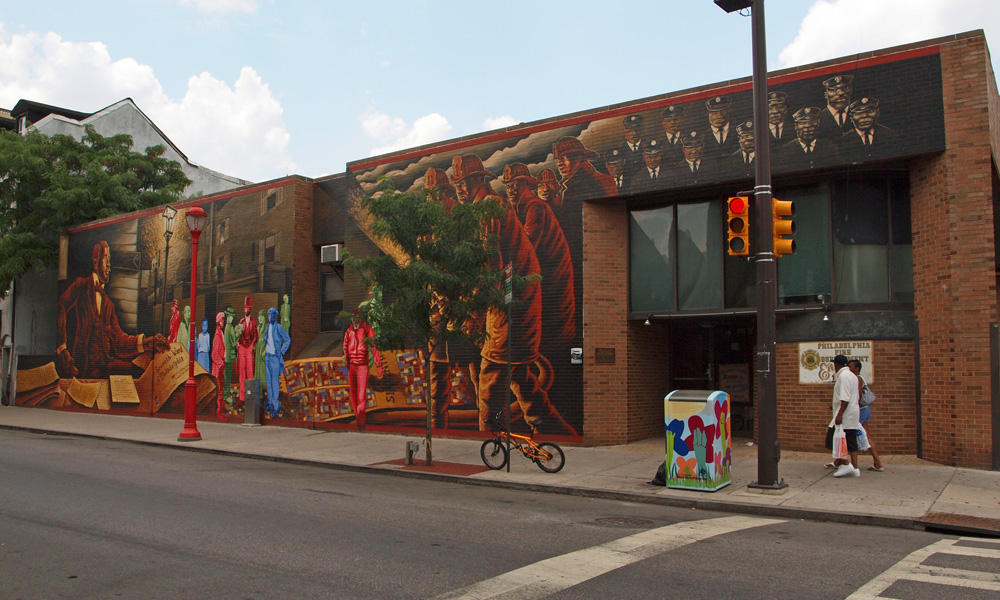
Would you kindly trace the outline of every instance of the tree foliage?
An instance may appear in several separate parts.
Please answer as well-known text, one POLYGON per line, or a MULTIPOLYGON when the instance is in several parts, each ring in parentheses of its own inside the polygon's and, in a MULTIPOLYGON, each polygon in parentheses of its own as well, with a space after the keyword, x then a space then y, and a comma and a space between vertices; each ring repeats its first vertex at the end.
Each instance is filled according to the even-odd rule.
POLYGON ((159 145, 148 148, 142 153, 132 151, 132 137, 127 135, 104 137, 88 126, 81 141, 66 135, 47 136, 33 131, 24 136, 8 131, 0 131, 0 295, 5 295, 12 282, 34 267, 43 269, 56 266, 59 236, 76 224, 176 201, 190 182, 177 162, 163 158, 164 148, 159 145))
POLYGON ((363 303, 358 309, 377 331, 377 343, 380 348, 393 349, 434 346, 451 341, 469 340, 481 346, 485 333, 476 325, 490 307, 503 309, 502 272, 490 266, 497 263, 496 244, 487 233, 486 223, 504 214, 505 208, 496 199, 467 204, 458 203, 448 209, 442 202, 437 191, 399 192, 384 178, 379 193, 362 200, 362 206, 373 217, 372 234, 391 242, 402 252, 403 260, 388 254, 367 258, 348 256, 345 262, 347 268, 358 273, 364 286, 378 289, 383 297, 381 303, 363 303), (378 315, 367 314, 376 307, 378 315))

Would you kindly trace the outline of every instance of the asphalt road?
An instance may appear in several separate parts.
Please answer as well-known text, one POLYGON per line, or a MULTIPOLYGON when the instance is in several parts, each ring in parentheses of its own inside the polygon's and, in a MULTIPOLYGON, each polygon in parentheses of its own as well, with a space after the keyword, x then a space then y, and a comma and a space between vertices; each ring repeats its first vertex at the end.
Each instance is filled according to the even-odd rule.
POLYGON ((0 430, 0 598, 543 598, 815 598, 878 597, 876 589, 910 598, 995 598, 1000 591, 1000 542, 965 539, 925 532, 732 515, 695 510, 458 484, 247 459, 91 439, 0 430))

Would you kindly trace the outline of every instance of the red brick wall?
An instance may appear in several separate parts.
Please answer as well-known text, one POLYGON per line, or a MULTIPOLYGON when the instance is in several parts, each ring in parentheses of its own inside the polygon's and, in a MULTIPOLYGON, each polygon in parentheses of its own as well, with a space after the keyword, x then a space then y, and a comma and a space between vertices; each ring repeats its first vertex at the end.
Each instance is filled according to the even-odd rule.
POLYGON ((627 267, 628 213, 622 204, 584 204, 583 217, 584 238, 583 260, 584 400, 584 442, 589 445, 624 443, 628 438, 630 380, 626 375, 630 355, 627 340, 627 267), (614 348, 616 361, 612 364, 596 364, 595 359, 596 348, 614 348))
MULTIPOLYGON (((873 418, 867 428, 879 453, 898 454, 916 454, 916 404, 913 342, 907 341, 874 340, 872 349, 875 378, 870 387, 877 396, 877 401, 872 407, 873 418)), ((799 384, 798 343, 782 343, 777 345, 777 391, 778 437, 784 450, 824 451, 825 433, 832 416, 831 404, 833 388, 832 384, 799 384)))
POLYGON ((630 321, 628 325, 628 428, 626 441, 630 442, 664 434, 664 419, 663 400, 668 392, 670 358, 667 340, 668 328, 664 321, 654 321, 648 326, 643 325, 643 321, 630 321))
POLYGON ((291 341, 288 358, 294 358, 312 339, 318 333, 319 323, 319 251, 313 244, 314 213, 313 215, 315 185, 309 180, 296 180, 291 191, 294 204, 292 278, 292 287, 291 302, 292 306, 291 341))
POLYGON ((991 463, 990 378, 988 323, 998 320, 993 225, 990 140, 984 132, 989 130, 987 86, 983 71, 987 62, 985 40, 978 36, 958 38, 952 43, 941 44, 943 99, 948 150, 943 154, 911 161, 911 199, 915 301, 915 312, 919 325, 921 370, 923 457, 942 463, 987 468, 991 463))

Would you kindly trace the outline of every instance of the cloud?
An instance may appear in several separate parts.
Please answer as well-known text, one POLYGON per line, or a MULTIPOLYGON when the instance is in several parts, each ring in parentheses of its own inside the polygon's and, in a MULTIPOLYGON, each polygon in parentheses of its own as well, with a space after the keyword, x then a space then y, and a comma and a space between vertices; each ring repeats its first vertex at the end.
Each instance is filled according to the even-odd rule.
POLYGON ((519 123, 519 121, 510 115, 504 115, 500 116, 492 116, 485 119, 483 123, 483 130, 486 131, 505 128, 519 123))
POLYGON ((369 156, 375 156, 439 141, 449 137, 452 127, 446 118, 438 113, 432 113, 419 117, 410 125, 400 117, 396 117, 376 111, 363 115, 360 120, 363 132, 381 144, 370 149, 369 156))
POLYGON ((981 28, 985 30, 988 38, 991 32, 1000 32, 1000 11, 996 10, 996 0, 895 0, 817 0, 810 8, 793 41, 780 52, 778 68, 795 66, 841 56, 873 50, 981 28))
POLYGON ((292 174, 298 169, 287 153, 291 137, 284 123, 282 106, 253 68, 245 66, 232 86, 206 72, 190 78, 185 96, 179 101, 171 101, 157 108, 149 114, 166 131, 171 131, 172 138, 182 149, 191 148, 189 156, 205 156, 205 166, 227 173, 259 180, 292 174))
POLYGON ((288 152, 290 137, 284 122, 281 104, 253 68, 243 66, 235 82, 229 84, 206 72, 190 77, 183 99, 168 98, 152 67, 128 58, 113 59, 106 45, 100 42, 75 42, 63 40, 58 34, 30 32, 7 36, 0 22, 0 106, 10 108, 21 98, 85 112, 96 111, 129 96, 192 162, 233 176, 260 181, 293 173, 297 169, 288 152))
POLYGON ((220 14, 237 12, 253 14, 257 9, 256 0, 178 0, 182 6, 195 6, 198 12, 220 14))

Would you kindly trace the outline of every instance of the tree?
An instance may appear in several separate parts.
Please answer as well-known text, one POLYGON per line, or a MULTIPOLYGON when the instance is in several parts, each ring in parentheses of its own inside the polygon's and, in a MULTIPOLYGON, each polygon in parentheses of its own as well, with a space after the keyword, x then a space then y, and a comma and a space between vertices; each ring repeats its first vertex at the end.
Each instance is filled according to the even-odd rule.
POLYGON ((7 294, 13 282, 33 267, 43 269, 56 266, 59 237, 73 225, 176 201, 190 181, 184 174, 179 164, 163 157, 164 148, 159 145, 148 148, 142 153, 132 151, 132 137, 124 134, 104 138, 88 125, 81 141, 66 135, 46 136, 37 132, 29 132, 25 137, 9 131, 0 131, 0 298, 7 294))
MULTIPOLYGON (((368 258, 357 258, 348 254, 344 265, 358 274, 363 287, 380 291, 381 301, 362 303, 359 307, 360 316, 372 324, 377 333, 376 345, 383 349, 424 348, 429 355, 439 346, 450 342, 471 341, 478 346, 482 344, 485 332, 479 323, 489 308, 504 310, 503 271, 492 267, 498 259, 485 224, 505 214, 506 208, 495 198, 472 203, 452 203, 444 201, 438 189, 399 193, 389 180, 384 178, 377 193, 361 201, 362 207, 372 216, 371 234, 395 246, 395 252, 368 258)), ((430 386, 424 393, 427 407, 427 463, 432 463, 430 386)))

